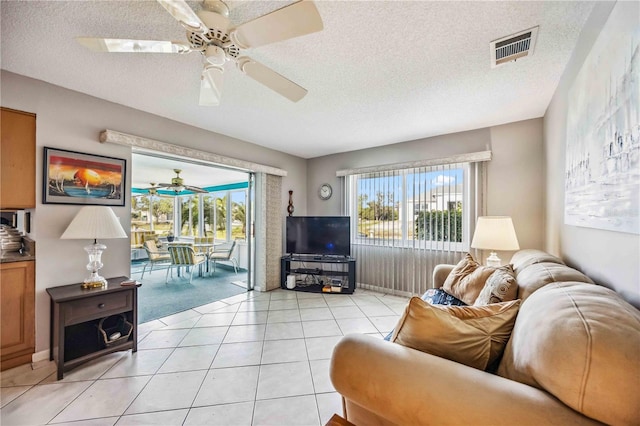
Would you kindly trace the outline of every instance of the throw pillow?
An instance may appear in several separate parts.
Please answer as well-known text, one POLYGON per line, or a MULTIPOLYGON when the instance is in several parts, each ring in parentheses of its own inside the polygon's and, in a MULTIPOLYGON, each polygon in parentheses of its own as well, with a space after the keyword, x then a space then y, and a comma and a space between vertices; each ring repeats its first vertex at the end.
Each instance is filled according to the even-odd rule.
POLYGON ((466 303, 468 305, 473 305, 478 296, 483 288, 488 277, 494 272, 496 268, 486 266, 482 266, 477 262, 473 258, 468 252, 463 259, 459 262, 451 272, 445 281, 442 287, 443 290, 466 303))
POLYGON ((390 341, 482 370, 486 370, 500 358, 512 331, 520 303, 520 300, 481 306, 456 306, 430 305, 418 297, 413 297, 408 304, 393 333, 390 341))
POLYGON ((487 280, 484 287, 481 291, 474 303, 474 306, 478 306, 512 300, 516 299, 517 293, 517 285, 513 265, 509 264, 496 269, 487 280))
MULTIPOLYGON (((421 299, 430 304, 435 305, 448 305, 463 306, 467 306, 467 304, 442 290, 441 288, 433 288, 427 290, 421 297, 421 299)), ((392 330, 383 340, 390 341, 393 334, 392 330)))

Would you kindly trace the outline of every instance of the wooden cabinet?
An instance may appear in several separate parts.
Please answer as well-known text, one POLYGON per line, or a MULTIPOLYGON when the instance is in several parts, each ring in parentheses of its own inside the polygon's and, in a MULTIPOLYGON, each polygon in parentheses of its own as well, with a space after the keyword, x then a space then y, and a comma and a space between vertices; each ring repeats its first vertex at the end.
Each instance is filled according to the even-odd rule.
POLYGON ((1 108, 0 127, 0 209, 16 209, 35 208, 36 175, 35 171, 36 157, 36 118, 35 114, 18 111, 5 108, 1 108))
POLYGON ((35 351, 35 261, 23 261, 0 264, 0 369, 4 370, 31 362, 32 355, 35 351))
POLYGON ((107 278, 107 287, 83 289, 81 283, 50 288, 46 289, 51 298, 51 314, 50 359, 57 361, 57 380, 63 379, 63 373, 83 363, 112 352, 132 349, 133 353, 137 351, 137 287, 120 285, 128 277, 107 278), (101 321, 111 316, 120 316, 131 325, 129 335, 122 334, 122 339, 108 344, 100 334, 101 321))

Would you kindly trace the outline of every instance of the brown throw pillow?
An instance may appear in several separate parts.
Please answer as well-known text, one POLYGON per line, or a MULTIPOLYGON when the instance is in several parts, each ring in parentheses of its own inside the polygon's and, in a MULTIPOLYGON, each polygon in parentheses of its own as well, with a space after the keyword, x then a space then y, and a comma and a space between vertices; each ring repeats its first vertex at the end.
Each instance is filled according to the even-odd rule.
POLYGON ((443 290, 461 300, 469 305, 473 305, 478 296, 482 290, 488 277, 494 272, 496 268, 486 266, 482 266, 477 262, 473 258, 468 252, 463 259, 458 263, 448 276, 443 285, 443 290))
POLYGON ((496 269, 487 280, 484 287, 478 296, 474 303, 474 306, 479 306, 513 300, 517 298, 517 285, 513 265, 509 264, 496 269))
POLYGON ((512 331, 520 303, 520 300, 482 306, 455 306, 431 305, 414 296, 408 304, 393 333, 390 341, 418 350, 483 370, 491 366, 500 358, 512 331))

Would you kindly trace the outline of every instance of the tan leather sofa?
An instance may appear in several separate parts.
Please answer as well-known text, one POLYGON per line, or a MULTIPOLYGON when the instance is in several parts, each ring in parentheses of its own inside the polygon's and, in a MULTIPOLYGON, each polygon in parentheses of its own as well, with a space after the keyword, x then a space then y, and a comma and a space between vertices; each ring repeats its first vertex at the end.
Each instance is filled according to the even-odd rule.
MULTIPOLYGON (((512 257, 522 303, 514 327, 496 375, 367 335, 347 335, 337 344, 332 357, 330 375, 335 388, 343 397, 344 418, 357 425, 507 425, 640 424, 640 312, 611 290, 595 284, 584 274, 567 266, 558 258, 537 250, 521 250, 512 257)), ((453 265, 440 265, 434 272, 435 287, 441 286, 453 265)))

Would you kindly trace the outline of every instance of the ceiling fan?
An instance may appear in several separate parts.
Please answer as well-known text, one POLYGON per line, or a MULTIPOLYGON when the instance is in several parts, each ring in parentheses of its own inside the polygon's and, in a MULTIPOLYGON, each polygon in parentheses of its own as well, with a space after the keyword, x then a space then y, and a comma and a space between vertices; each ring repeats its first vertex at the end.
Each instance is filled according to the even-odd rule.
POLYGON ((229 9, 222 0, 203 0, 203 10, 194 12, 184 0, 157 0, 187 31, 187 42, 80 37, 75 38, 79 43, 92 50, 102 52, 173 53, 181 53, 200 52, 204 59, 204 68, 202 72, 199 104, 203 106, 212 106, 219 105, 223 80, 225 62, 233 61, 243 73, 292 101, 297 102, 306 95, 307 90, 264 65, 244 55, 243 50, 285 40, 323 30, 323 22, 314 3, 309 0, 302 0, 237 26, 232 26, 228 19, 229 9))
POLYGON ((208 191, 204 189, 194 186, 184 185, 183 180, 180 176, 182 169, 174 169, 175 174, 176 172, 176 177, 172 178, 170 183, 162 183, 158 184, 154 183, 151 183, 151 187, 147 189, 151 195, 157 194, 157 190, 161 188, 166 188, 172 191, 177 194, 185 190, 198 193, 208 193, 208 191))
POLYGON ((150 183, 151 187, 149 188, 147 188, 148 194, 152 196, 157 195, 157 191, 158 187, 156 186, 157 184, 153 182, 150 183))

